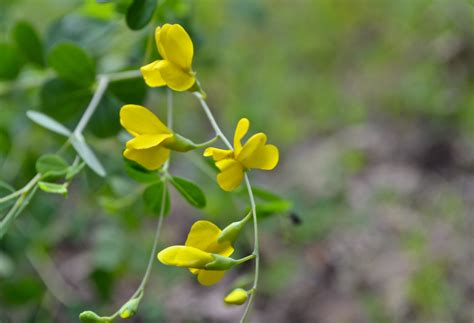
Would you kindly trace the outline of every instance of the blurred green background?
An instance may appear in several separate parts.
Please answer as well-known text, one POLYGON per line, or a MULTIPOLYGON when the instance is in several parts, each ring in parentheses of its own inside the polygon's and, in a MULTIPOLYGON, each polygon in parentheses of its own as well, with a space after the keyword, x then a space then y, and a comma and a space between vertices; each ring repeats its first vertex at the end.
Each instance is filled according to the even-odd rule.
MULTIPOLYGON (((25 117, 26 110, 39 110, 73 127, 90 99, 90 89, 79 88, 57 79, 52 71, 28 64, 15 48, 12 31, 19 20, 31 23, 42 39, 45 53, 60 41, 71 40, 91 54, 100 73, 137 68, 142 65, 147 39, 157 24, 179 22, 190 32, 195 44, 194 69, 208 95, 208 101, 225 133, 230 137, 239 118, 249 117, 252 132, 267 132, 270 142, 280 147, 281 162, 275 171, 251 173, 252 182, 287 197, 295 204, 291 211, 271 213, 260 221, 262 262, 261 285, 251 322, 472 322, 474 318, 474 92, 474 9, 472 1, 448 0, 331 0, 259 1, 243 0, 159 1, 155 22, 139 32, 127 29, 122 12, 128 1, 97 5, 94 1, 28 0, 0 0, 0 144, 0 179, 19 189, 35 174, 34 163, 41 154, 56 152, 64 140, 35 125, 25 117)), ((72 182, 68 198, 39 193, 0 243, 0 322, 73 322, 85 308, 104 314, 112 313, 132 294, 145 271, 157 217, 144 207, 140 195, 143 185, 128 178, 121 154, 124 138, 118 122, 118 110, 123 103, 144 103, 164 119, 166 106, 164 89, 146 90, 142 80, 113 84, 84 134, 109 172, 105 180, 87 170, 72 182)), ((243 266, 229 272, 219 285, 202 288, 186 270, 156 264, 135 322, 237 322, 244 308, 226 307, 221 300, 235 282, 252 278, 252 266, 243 266)), ((245 214, 245 192, 223 193, 215 183, 213 171, 198 153, 172 156, 171 173, 193 179, 202 186, 209 202, 203 212, 190 207, 172 190, 172 213, 165 221, 159 248, 183 242, 192 222, 203 217, 223 226, 245 214)), ((196 100, 188 93, 175 94, 175 130, 199 143, 213 134, 196 100)), ((238 256, 252 251, 252 231, 250 225, 237 244, 238 256)), ((75 154, 69 150, 65 155, 71 162, 75 154)))

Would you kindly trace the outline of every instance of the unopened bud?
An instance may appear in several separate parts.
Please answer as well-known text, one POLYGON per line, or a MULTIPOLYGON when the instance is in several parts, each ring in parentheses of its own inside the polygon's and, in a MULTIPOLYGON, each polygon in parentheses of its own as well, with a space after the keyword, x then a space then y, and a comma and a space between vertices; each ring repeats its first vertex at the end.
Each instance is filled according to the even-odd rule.
POLYGON ((237 288, 233 290, 224 298, 224 302, 228 304, 235 305, 241 305, 247 301, 249 293, 245 290, 241 288, 237 288))

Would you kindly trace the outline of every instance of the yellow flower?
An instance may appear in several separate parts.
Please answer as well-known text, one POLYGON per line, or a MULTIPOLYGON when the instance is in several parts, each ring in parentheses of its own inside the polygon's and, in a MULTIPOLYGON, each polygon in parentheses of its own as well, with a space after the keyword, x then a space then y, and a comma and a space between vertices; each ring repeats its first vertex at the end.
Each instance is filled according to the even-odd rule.
POLYGON ((178 24, 166 24, 161 27, 157 27, 155 31, 155 38, 158 50, 163 60, 157 60, 145 66, 141 67, 141 72, 148 86, 153 87, 167 86, 176 91, 185 91, 191 88, 196 81, 195 74, 192 70, 192 62, 194 50, 192 40, 182 26, 178 24))
POLYGON ((241 141, 248 131, 249 127, 249 120, 243 117, 238 123, 234 137, 234 150, 226 150, 215 148, 207 148, 203 155, 207 157, 212 156, 220 172, 217 176, 217 181, 220 187, 226 191, 232 191, 240 185, 244 176, 244 171, 251 169, 255 169, 272 170, 278 164, 279 156, 279 152, 276 146, 266 144, 267 138, 264 133, 258 133, 254 135, 242 146, 241 141))
POLYGON ((180 267, 186 267, 195 275, 197 275, 198 282, 203 285, 212 285, 221 280, 225 273, 226 269, 230 268, 231 264, 222 270, 209 270, 205 267, 213 264, 217 261, 225 259, 233 262, 233 258, 224 258, 229 256, 235 251, 230 242, 218 243, 217 240, 222 231, 216 225, 211 222, 202 220, 194 223, 189 233, 184 246, 180 245, 172 246, 165 249, 158 253, 158 257, 159 261, 166 265, 170 265, 180 267))
POLYGON ((149 110, 142 106, 129 104, 122 107, 120 111, 120 120, 121 124, 134 138, 130 140, 126 143, 126 148, 123 154, 126 158, 134 161, 146 168, 150 170, 155 170, 162 166, 165 161, 169 158, 170 150, 164 145, 173 140, 174 134, 149 110))

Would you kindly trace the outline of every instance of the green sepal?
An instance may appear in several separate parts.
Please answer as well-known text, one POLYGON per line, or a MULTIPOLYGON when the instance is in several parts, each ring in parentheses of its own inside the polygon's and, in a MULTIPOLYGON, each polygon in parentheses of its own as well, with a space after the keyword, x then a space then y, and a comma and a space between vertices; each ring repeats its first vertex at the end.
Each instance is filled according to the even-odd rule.
POLYGON ((209 270, 227 270, 239 263, 238 261, 232 258, 223 256, 216 254, 211 254, 214 259, 214 261, 207 263, 204 267, 204 269, 209 270))
POLYGON ((238 237, 243 228, 248 221, 251 217, 251 213, 249 212, 245 218, 240 221, 234 222, 230 224, 222 230, 221 234, 218 236, 217 241, 219 243, 223 243, 228 242, 232 244, 238 237))
POLYGON ((175 133, 173 137, 169 139, 168 139, 164 142, 164 146, 169 149, 180 152, 185 152, 199 148, 195 143, 188 139, 180 135, 175 133))

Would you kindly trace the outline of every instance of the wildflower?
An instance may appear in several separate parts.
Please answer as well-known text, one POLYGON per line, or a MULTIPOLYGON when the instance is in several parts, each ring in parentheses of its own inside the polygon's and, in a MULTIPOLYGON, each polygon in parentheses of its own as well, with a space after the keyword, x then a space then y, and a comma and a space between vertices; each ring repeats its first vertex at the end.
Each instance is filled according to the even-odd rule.
POLYGON ((166 24, 161 27, 157 27, 155 31, 155 39, 158 50, 163 60, 157 60, 145 66, 141 67, 141 72, 148 86, 153 87, 167 86, 176 91, 185 91, 191 88, 196 83, 195 74, 192 70, 192 62, 194 50, 192 41, 188 34, 180 24, 166 24))
POLYGON ((162 264, 188 268, 193 274, 197 276, 198 282, 203 285, 212 285, 221 280, 225 273, 225 271, 237 263, 236 261, 229 257, 235 250, 229 242, 218 243, 217 240, 222 231, 216 225, 211 222, 202 220, 194 223, 189 233, 184 246, 180 245, 169 247, 158 253, 158 258, 162 264))
POLYGON ((226 191, 232 191, 240 185, 244 176, 244 172, 250 169, 255 169, 272 170, 278 164, 279 156, 279 152, 276 146, 266 144, 267 138, 264 133, 258 133, 254 135, 242 146, 241 141, 248 131, 249 127, 249 119, 243 118, 238 122, 234 136, 234 150, 226 150, 215 148, 207 148, 203 155, 207 157, 212 156, 216 165, 220 172, 217 176, 217 181, 220 187, 226 191))
POLYGON ((123 154, 127 159, 132 160, 150 170, 155 170, 162 166, 169 157, 171 149, 182 152, 190 150, 199 147, 185 138, 173 132, 162 123, 159 118, 146 108, 142 106, 129 104, 122 107, 120 111, 120 120, 121 124, 134 138, 130 140, 126 143, 126 148, 123 154))
POLYGON ((246 302, 248 298, 249 293, 245 290, 241 288, 237 288, 233 290, 224 298, 224 302, 228 304, 235 305, 240 305, 246 302))

